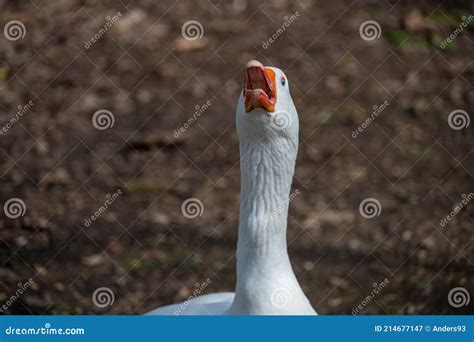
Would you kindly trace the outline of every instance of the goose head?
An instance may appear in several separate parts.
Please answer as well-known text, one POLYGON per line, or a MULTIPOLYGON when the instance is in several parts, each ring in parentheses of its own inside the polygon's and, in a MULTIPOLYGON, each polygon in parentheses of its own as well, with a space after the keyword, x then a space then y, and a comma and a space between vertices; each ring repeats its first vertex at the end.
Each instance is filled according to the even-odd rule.
POLYGON ((240 142, 246 145, 251 145, 259 142, 289 141, 292 151, 287 151, 296 154, 296 150, 298 145, 298 130, 299 124, 298 115, 290 93, 288 79, 282 70, 274 67, 267 67, 258 61, 252 60, 245 66, 244 77, 244 85, 239 100, 236 113, 236 127, 240 142))

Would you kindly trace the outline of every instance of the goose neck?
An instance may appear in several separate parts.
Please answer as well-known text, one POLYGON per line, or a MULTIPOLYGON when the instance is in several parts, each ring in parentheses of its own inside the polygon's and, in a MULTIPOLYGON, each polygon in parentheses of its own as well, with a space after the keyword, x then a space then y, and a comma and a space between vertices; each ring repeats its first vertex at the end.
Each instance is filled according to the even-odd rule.
POLYGON ((290 152, 295 150, 290 141, 286 140, 275 142, 262 140, 258 143, 250 145, 240 143, 241 163, 241 199, 239 223, 237 254, 237 271, 238 283, 247 280, 254 275, 272 276, 272 273, 292 272, 288 256, 286 234, 290 192, 294 169, 296 154, 290 152))

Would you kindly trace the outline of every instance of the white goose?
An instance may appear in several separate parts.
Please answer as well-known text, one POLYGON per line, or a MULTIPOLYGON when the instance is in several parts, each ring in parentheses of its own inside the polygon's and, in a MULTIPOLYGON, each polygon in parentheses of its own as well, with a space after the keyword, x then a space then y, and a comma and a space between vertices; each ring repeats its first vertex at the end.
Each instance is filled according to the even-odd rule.
POLYGON ((290 192, 297 154, 299 125, 298 115, 289 91, 288 79, 280 69, 271 67, 264 67, 260 62, 253 60, 246 65, 244 87, 240 96, 236 112, 236 125, 240 143, 241 196, 237 251, 237 281, 235 293, 219 293, 204 295, 183 303, 158 308, 147 314, 155 315, 312 315, 316 314, 301 288, 292 269, 287 250, 286 232, 290 192))

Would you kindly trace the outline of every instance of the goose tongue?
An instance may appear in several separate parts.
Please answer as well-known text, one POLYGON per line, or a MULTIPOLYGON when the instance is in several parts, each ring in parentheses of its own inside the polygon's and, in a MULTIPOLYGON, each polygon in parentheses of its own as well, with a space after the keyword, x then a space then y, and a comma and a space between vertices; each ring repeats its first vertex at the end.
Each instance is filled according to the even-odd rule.
POLYGON ((276 95, 274 83, 274 75, 272 69, 266 69, 260 61, 252 60, 247 63, 245 72, 244 89, 244 99, 246 112, 250 112, 255 108, 262 108, 269 112, 273 112, 276 99, 276 95))

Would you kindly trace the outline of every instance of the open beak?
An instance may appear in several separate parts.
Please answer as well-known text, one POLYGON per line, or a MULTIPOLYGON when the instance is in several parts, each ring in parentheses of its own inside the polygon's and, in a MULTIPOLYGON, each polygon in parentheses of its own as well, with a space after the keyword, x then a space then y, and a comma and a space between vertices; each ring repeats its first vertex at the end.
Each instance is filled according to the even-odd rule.
POLYGON ((245 110, 247 113, 251 111, 255 108, 262 108, 269 112, 274 112, 277 95, 276 91, 275 74, 273 70, 264 67, 263 64, 256 60, 252 60, 247 63, 245 71, 244 88, 244 96, 245 110))

